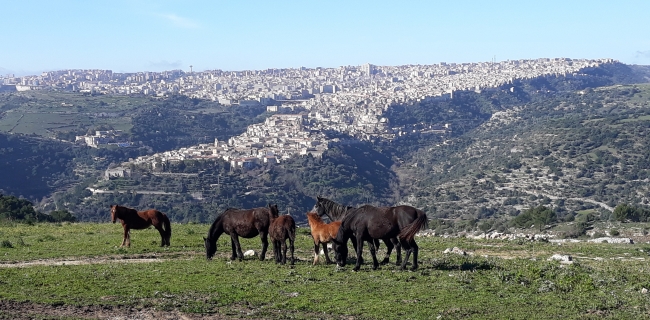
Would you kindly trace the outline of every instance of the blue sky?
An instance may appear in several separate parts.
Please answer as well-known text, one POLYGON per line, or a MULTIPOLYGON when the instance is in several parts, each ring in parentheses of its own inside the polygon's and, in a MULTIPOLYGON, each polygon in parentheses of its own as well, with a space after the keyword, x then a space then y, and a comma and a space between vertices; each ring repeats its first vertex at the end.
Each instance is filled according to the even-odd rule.
POLYGON ((549 57, 588 58, 613 58, 625 63, 650 65, 650 1, 553 0, 535 1, 461 1, 352 1, 283 1, 279 0, 253 1, 240 0, 224 1, 77 0, 0 0, 0 20, 4 28, 0 34, 0 73, 32 74, 43 71, 65 69, 110 69, 116 72, 157 71, 176 69, 188 70, 192 64, 195 71, 215 69, 236 70, 296 67, 333 67, 371 63, 378 65, 430 64, 442 62, 472 62, 549 57))

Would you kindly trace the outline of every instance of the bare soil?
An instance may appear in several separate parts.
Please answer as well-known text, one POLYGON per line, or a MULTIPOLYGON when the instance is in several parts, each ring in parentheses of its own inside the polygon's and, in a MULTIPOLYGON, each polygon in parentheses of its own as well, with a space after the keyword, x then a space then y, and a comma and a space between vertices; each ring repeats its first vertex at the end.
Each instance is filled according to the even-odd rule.
POLYGON ((118 320, 135 319, 150 320, 185 319, 189 320, 202 319, 230 319, 232 318, 217 314, 188 314, 177 311, 164 311, 152 309, 141 309, 130 307, 102 306, 87 306, 53 305, 37 304, 28 302, 0 301, 0 319, 13 319, 17 320, 36 319, 105 319, 118 320))

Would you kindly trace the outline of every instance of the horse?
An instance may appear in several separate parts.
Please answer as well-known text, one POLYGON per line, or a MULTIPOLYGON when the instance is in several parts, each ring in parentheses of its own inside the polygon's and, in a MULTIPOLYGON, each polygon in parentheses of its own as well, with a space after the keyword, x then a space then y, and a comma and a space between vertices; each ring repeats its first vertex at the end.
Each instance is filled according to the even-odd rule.
POLYGON ((342 221, 336 221, 329 223, 324 223, 320 216, 315 212, 309 212, 306 214, 311 231, 311 233, 314 243, 314 258, 313 265, 317 264, 319 260, 319 248, 322 243, 327 265, 331 263, 328 253, 327 243, 331 242, 335 238, 342 221))
MULTIPOLYGON (((317 195, 317 202, 312 210, 318 213, 319 217, 325 215, 332 221, 340 221, 351 212, 357 209, 357 208, 349 206, 345 206, 323 197, 317 195)), ((393 248, 396 248, 396 253, 397 257, 396 264, 400 265, 402 261, 401 252, 401 246, 397 238, 392 238, 383 240, 387 248, 386 254, 381 263, 385 264, 389 263, 389 258, 393 248)), ((379 249, 379 239, 372 239, 373 243, 376 249, 379 249)), ((353 239, 353 245, 356 251, 356 241, 353 239)), ((385 209, 389 207, 381 207, 385 209)), ((361 263, 364 261, 361 258, 361 263)))
POLYGON ((278 216, 278 210, 277 205, 269 205, 269 209, 271 213, 271 224, 269 228, 269 233, 273 246, 276 263, 285 264, 287 259, 287 249, 286 240, 289 239, 289 246, 291 257, 290 264, 294 265, 295 261, 294 254, 294 246, 296 230, 296 224, 294 219, 289 215, 278 216))
POLYGON ((223 233, 230 235, 231 241, 232 254, 230 260, 238 259, 243 261, 243 255, 239 239, 240 236, 244 238, 252 238, 259 235, 262 242, 262 250, 260 256, 260 260, 264 260, 268 245, 267 237, 271 220, 271 216, 270 209, 265 207, 257 207, 259 208, 246 209, 228 208, 220 215, 216 219, 211 226, 206 237, 204 237, 204 241, 206 252, 206 259, 211 260, 217 249, 217 241, 223 233))
POLYGON ((365 205, 347 214, 341 222, 340 228, 334 241, 337 264, 340 268, 345 265, 347 258, 347 241, 352 238, 357 242, 356 252, 357 256, 357 261, 353 271, 359 271, 361 262, 360 258, 364 241, 368 241, 373 262, 373 270, 377 270, 378 266, 373 239, 387 239, 398 238, 401 245, 406 251, 405 258, 402 262, 400 270, 404 270, 412 252, 413 258, 412 270, 416 270, 418 266, 418 253, 419 249, 414 239, 417 232, 422 229, 428 227, 428 218, 423 211, 410 206, 385 207, 381 208, 369 205, 365 205))
POLYGON ((130 229, 145 229, 152 225, 158 230, 161 236, 161 247, 166 246, 170 246, 171 229, 170 222, 166 214, 154 209, 144 211, 140 211, 115 204, 110 206, 111 210, 112 223, 115 223, 117 219, 120 219, 124 230, 123 241, 120 247, 126 246, 130 248, 130 229))

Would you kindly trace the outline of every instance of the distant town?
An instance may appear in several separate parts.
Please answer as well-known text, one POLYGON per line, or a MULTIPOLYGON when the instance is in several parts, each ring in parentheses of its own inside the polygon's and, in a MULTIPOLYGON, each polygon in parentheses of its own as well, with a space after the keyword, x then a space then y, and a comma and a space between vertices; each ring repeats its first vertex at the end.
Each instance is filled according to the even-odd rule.
MULTIPOLYGON (((266 163, 274 164, 296 155, 311 155, 319 158, 333 143, 347 143, 338 139, 328 139, 323 132, 336 131, 360 140, 392 140, 400 136, 416 133, 446 134, 454 128, 446 123, 417 128, 393 127, 382 114, 392 105, 406 105, 431 101, 451 99, 456 91, 484 91, 507 85, 517 79, 530 79, 542 76, 578 76, 581 69, 617 62, 611 59, 594 59, 545 58, 532 60, 511 60, 499 62, 467 63, 442 63, 431 65, 378 66, 370 64, 332 68, 305 68, 232 71, 213 70, 200 72, 176 70, 160 72, 114 73, 109 70, 68 70, 45 72, 37 76, 14 77, 10 74, 0 78, 2 85, 0 91, 54 90, 95 94, 161 96, 180 95, 214 101, 222 105, 234 107, 248 105, 266 106, 268 112, 278 112, 262 123, 250 126, 242 135, 221 141, 140 157, 124 164, 147 164, 154 170, 170 162, 192 159, 220 158, 230 162, 232 166, 244 168, 266 163)), ((93 147, 111 143, 126 147, 130 144, 119 139, 120 133, 116 131, 103 131, 91 136, 81 136, 76 139, 93 147)))

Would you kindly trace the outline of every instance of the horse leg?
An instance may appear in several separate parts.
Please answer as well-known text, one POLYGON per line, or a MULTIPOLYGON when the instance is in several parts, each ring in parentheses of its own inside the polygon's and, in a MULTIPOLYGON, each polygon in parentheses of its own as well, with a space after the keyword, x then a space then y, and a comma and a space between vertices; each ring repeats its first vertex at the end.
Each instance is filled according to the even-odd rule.
POLYGON ((262 250, 260 255, 260 259, 262 262, 265 258, 265 256, 268 246, 268 237, 267 239, 268 233, 266 232, 260 232, 260 236, 262 241, 262 250))
POLYGON ((280 241, 281 245, 281 251, 282 249, 281 256, 281 263, 282 265, 286 264, 286 257, 287 249, 286 239, 280 241))
POLYGON ((231 238, 233 241, 234 242, 237 255, 237 256, 240 262, 241 261, 243 260, 243 254, 240 243, 238 237, 238 235, 233 232, 231 236, 231 238))
POLYGON ((125 226, 124 229, 124 238, 122 241, 122 245, 119 247, 123 247, 125 246, 128 247, 126 248, 131 247, 131 230, 129 227, 125 226))
POLYGON ((382 260, 381 264, 385 264, 389 263, 389 259, 390 255, 391 254, 394 247, 394 246, 391 241, 385 239, 383 240, 387 248, 386 254, 384 259, 382 260))
POLYGON ((410 245, 413 252, 413 264, 411 270, 414 271, 418 268, 418 256, 419 248, 415 241, 413 239, 411 244, 412 245, 410 245))
POLYGON ((404 270, 406 267, 406 265, 409 259, 410 255, 413 250, 413 249, 408 243, 404 242, 402 242, 402 244, 406 252, 405 251, 405 256, 403 262, 402 260, 401 268, 399 269, 404 270))
POLYGON ((402 261, 401 250, 401 245, 397 238, 391 238, 390 241, 395 247, 396 249, 397 260, 396 261, 396 265, 400 265, 402 261))
POLYGON ((361 262, 361 258, 363 247, 363 241, 360 236, 356 238, 357 246, 356 251, 357 255, 357 259, 355 267, 354 266, 353 271, 358 271, 360 268, 361 262))
POLYGON ((231 246, 232 252, 230 260, 235 260, 236 258, 236 246, 234 241, 231 236, 231 246))
MULTIPOLYGON (((352 244, 355 251, 356 253, 358 244, 357 245, 356 237, 353 236, 349 239, 351 239, 352 244)), ((360 260, 361 265, 363 262, 363 260, 362 256, 357 256, 357 259, 360 260)))
POLYGON ((379 265, 378 261, 376 257, 376 252, 375 241, 369 241, 369 247, 371 255, 373 262, 373 270, 375 270, 377 269, 379 265))
POLYGON ((162 224, 160 223, 158 224, 154 224, 154 227, 159 231, 161 238, 161 245, 159 246, 163 247, 166 245, 165 232, 162 227, 162 224))
POLYGON ((332 262, 329 257, 328 249, 327 244, 328 243, 322 243, 324 254, 326 258, 326 264, 331 264, 332 262))
POLYGON ((129 228, 127 235, 127 247, 130 247, 130 230, 129 228))
POLYGON ((313 265, 316 265, 318 263, 319 259, 319 253, 320 243, 316 242, 315 241, 314 248, 314 256, 313 265))
POLYGON ((274 255, 274 259, 276 263, 280 263, 281 261, 280 245, 279 241, 275 240, 272 240, 272 243, 274 255))
POLYGON ((126 243, 127 238, 129 230, 128 229, 126 226, 123 226, 123 241, 120 246, 120 247, 124 247, 126 243))
POLYGON ((293 265, 294 265, 295 261, 294 254, 294 248, 295 250, 294 243, 295 239, 293 237, 289 237, 289 241, 290 245, 289 248, 291 256, 290 264, 293 265))

